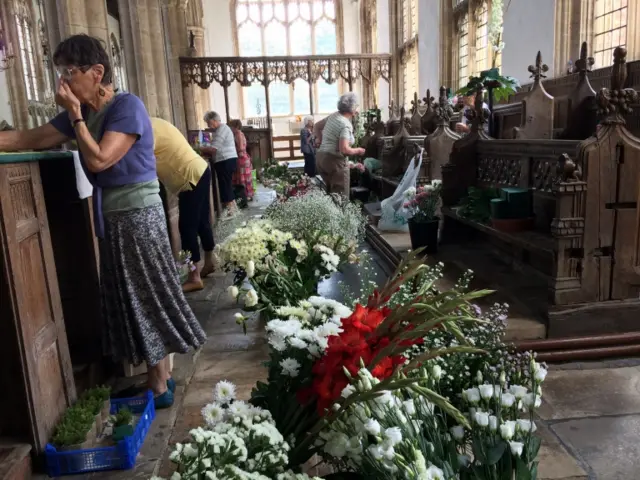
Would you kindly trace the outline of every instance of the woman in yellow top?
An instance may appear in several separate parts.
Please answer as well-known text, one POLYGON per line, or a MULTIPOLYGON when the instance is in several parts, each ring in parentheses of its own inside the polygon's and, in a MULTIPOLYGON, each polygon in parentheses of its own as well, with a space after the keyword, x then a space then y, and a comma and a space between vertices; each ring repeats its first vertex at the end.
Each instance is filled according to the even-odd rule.
POLYGON ((192 260, 196 268, 192 271, 183 287, 183 291, 190 292, 203 289, 202 278, 212 273, 215 269, 213 257, 214 241, 210 218, 210 209, 209 196, 211 188, 211 170, 207 162, 196 153, 180 131, 170 123, 158 118, 152 118, 151 121, 155 140, 154 151, 156 157, 158 177, 167 190, 179 196, 179 230, 181 238, 182 249, 190 252, 192 260), (201 258, 198 236, 204 251, 204 263, 201 270, 199 264, 201 258))

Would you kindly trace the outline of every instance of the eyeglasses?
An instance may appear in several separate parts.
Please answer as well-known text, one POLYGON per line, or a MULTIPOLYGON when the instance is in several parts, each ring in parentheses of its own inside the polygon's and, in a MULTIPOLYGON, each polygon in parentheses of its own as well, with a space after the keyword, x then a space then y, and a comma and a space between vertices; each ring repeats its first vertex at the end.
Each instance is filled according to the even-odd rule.
POLYGON ((85 66, 78 67, 72 66, 74 67, 57 67, 57 73, 60 78, 64 78, 66 80, 70 80, 73 76, 75 72, 79 71, 84 73, 91 67, 85 66))

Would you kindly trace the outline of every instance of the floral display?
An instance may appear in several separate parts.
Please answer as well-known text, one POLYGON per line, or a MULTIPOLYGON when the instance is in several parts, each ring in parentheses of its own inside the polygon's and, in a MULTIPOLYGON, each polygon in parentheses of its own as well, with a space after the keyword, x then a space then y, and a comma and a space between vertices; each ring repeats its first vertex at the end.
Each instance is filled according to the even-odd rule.
MULTIPOLYGON (((308 480, 307 468, 320 462, 333 472, 330 478, 392 480, 534 480, 537 475, 537 459, 540 443, 534 420, 547 370, 530 352, 518 352, 502 340, 506 329, 508 305, 488 303, 483 297, 493 292, 470 290, 472 272, 465 272, 453 287, 441 288, 444 265, 426 266, 420 250, 411 251, 382 286, 372 278, 368 256, 357 250, 364 237, 365 220, 357 205, 308 186, 306 179, 294 178, 288 168, 271 166, 282 174, 280 197, 265 210, 262 218, 240 224, 214 249, 220 263, 236 276, 227 293, 247 311, 264 311, 268 352, 266 381, 256 383, 247 402, 237 399, 235 385, 224 380, 214 387, 213 401, 202 408, 202 426, 191 431, 189 443, 175 445, 171 458, 178 468, 170 480, 233 479, 308 480), (359 281, 345 283, 343 303, 318 295, 318 283, 349 264, 359 262, 359 281)), ((421 223, 434 219, 439 205, 439 181, 405 192, 405 213, 421 223)), ((236 313, 236 321, 245 327, 245 313, 236 313)))
MULTIPOLYGON (((306 474, 295 473, 287 469, 289 446, 274 424, 270 412, 235 399, 235 387, 232 383, 224 381, 218 383, 214 389, 214 401, 203 408, 202 415, 206 426, 190 431, 191 442, 184 444, 177 443, 169 459, 177 465, 177 471, 170 480, 212 480, 221 479, 284 480, 311 480, 306 474)), ((162 480, 157 477, 152 477, 157 480, 162 480)))
POLYGON ((303 240, 296 240, 292 233, 279 230, 268 220, 255 220, 238 229, 215 248, 215 253, 221 265, 234 272, 236 281, 228 290, 231 297, 243 302, 245 309, 252 311, 268 310, 270 314, 280 305, 294 305, 316 293, 318 281, 328 276, 339 269, 341 259, 331 248, 319 242, 310 245, 303 240), (249 282, 251 288, 245 287, 245 281, 249 282))
POLYGON ((436 214, 440 203, 440 195, 442 183, 440 180, 433 180, 430 184, 417 187, 412 187, 406 190, 404 194, 405 200, 403 207, 406 212, 408 217, 413 219, 417 223, 429 222, 436 218, 436 214))
POLYGON ((278 229, 292 233, 298 239, 303 239, 309 242, 319 241, 332 247, 341 257, 346 258, 354 253, 357 246, 364 238, 364 232, 366 221, 359 207, 341 196, 328 195, 320 191, 313 191, 304 196, 290 198, 285 202, 273 204, 267 208, 265 215, 278 229))

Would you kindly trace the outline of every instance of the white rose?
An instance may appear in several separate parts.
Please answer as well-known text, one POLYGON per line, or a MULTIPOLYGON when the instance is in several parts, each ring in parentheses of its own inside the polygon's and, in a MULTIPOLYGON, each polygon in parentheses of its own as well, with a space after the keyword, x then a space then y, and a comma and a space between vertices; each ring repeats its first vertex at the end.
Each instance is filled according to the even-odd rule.
POLYGON ((228 287, 227 291, 229 295, 229 296, 232 300, 236 300, 239 294, 239 290, 236 286, 232 285, 233 286, 228 287))
POLYGON ((511 451, 511 453, 515 456, 519 456, 522 454, 523 450, 524 444, 520 442, 510 441, 509 444, 511 451))
POLYGON ((512 439, 515 433, 516 422, 514 421, 506 421, 499 427, 501 436, 504 440, 508 441, 512 439))

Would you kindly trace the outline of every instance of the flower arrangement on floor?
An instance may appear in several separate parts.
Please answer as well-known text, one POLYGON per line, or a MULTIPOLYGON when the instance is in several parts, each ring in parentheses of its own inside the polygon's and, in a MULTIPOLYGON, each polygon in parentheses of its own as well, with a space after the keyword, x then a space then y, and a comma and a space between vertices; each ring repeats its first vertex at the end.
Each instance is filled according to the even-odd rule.
MULTIPOLYGON (((191 442, 186 444, 177 444, 170 456, 170 460, 177 465, 177 471, 170 480, 178 480, 252 479, 257 480, 312 480, 305 474, 295 473, 287 469, 289 445, 275 426, 270 412, 235 399, 235 387, 231 382, 221 381, 215 387, 214 401, 203 408, 202 413, 205 424, 204 428, 197 428, 190 431, 191 442)), ((157 477, 152 477, 157 480, 162 480, 157 477)))
MULTIPOLYGON (((215 248, 221 263, 236 274, 230 293, 249 310, 266 310, 269 355, 267 382, 258 382, 248 403, 236 400, 234 386, 225 381, 216 385, 214 401, 203 409, 203 427, 192 431, 192 442, 176 446, 171 458, 179 467, 173 479, 309 479, 302 471, 312 458, 317 458, 334 471, 334 479, 498 480, 536 479, 539 446, 533 415, 541 400, 541 384, 546 376, 546 366, 538 364, 530 353, 517 353, 501 340, 505 330, 507 305, 494 304, 481 308, 476 303, 490 291, 470 291, 471 272, 466 272, 454 287, 443 291, 437 287, 444 267, 440 264, 430 267, 423 263, 420 251, 411 252, 382 288, 370 279, 361 285, 354 299, 343 304, 317 295, 317 281, 332 274, 346 262, 359 260, 355 250, 363 235, 364 220, 357 207, 315 190, 280 200, 267 208, 264 218, 244 224, 215 248)), ((411 193, 417 211, 437 210, 438 183, 411 193)), ((244 316, 237 313, 238 323, 244 324, 244 316)))
POLYGON ((332 248, 318 241, 309 244, 304 240, 296 240, 292 233, 277 229, 269 220, 255 220, 238 229, 223 242, 218 244, 214 251, 220 264, 235 274, 234 284, 229 289, 229 293, 233 298, 243 302, 246 311, 261 311, 266 310, 268 315, 274 314, 277 307, 281 305, 294 305, 316 293, 318 282, 337 271, 342 261, 332 248), (247 281, 251 288, 246 287, 247 281))
POLYGON ((357 205, 340 196, 328 195, 320 190, 314 190, 303 196, 290 198, 284 202, 271 204, 265 211, 265 218, 271 221, 276 228, 289 232, 298 240, 304 240, 307 244, 312 245, 318 242, 331 248, 340 256, 342 264, 347 261, 352 263, 358 260, 355 256, 357 246, 364 238, 366 219, 357 205))

